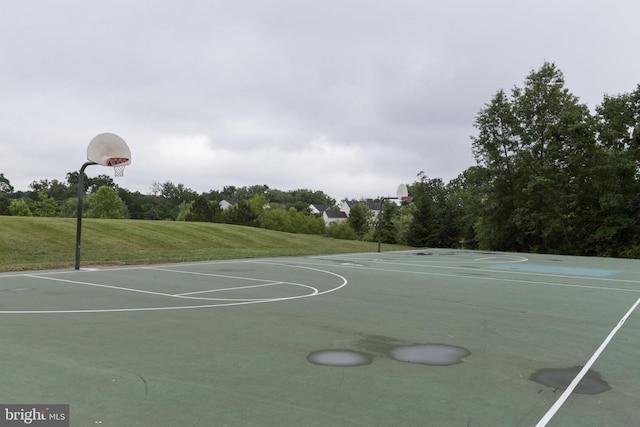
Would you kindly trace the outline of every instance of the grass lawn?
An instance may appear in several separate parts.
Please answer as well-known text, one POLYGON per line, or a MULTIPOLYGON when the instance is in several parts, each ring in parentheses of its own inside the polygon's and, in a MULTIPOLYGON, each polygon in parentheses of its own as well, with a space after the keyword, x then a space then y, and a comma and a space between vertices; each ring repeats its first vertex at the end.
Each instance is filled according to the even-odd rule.
MULTIPOLYGON (((322 236, 286 233, 256 228, 223 224, 163 221, 82 219, 81 265, 118 265, 244 258, 274 256, 296 256, 377 251, 377 243, 334 239, 322 236)), ((0 271, 15 271, 73 267, 75 260, 76 218, 53 218, 0 216, 0 271)), ((408 249, 403 246, 383 244, 382 251, 408 249)))

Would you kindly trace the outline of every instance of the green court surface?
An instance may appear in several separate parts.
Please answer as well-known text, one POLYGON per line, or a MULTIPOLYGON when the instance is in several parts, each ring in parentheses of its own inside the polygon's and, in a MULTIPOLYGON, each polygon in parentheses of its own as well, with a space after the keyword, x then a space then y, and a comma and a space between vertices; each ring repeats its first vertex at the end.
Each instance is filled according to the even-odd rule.
POLYGON ((8 273, 0 275, 0 404, 70 404, 70 426, 463 426, 640 426, 640 309, 640 261, 428 249, 402 252, 370 253, 331 256, 240 260, 138 267, 8 273))

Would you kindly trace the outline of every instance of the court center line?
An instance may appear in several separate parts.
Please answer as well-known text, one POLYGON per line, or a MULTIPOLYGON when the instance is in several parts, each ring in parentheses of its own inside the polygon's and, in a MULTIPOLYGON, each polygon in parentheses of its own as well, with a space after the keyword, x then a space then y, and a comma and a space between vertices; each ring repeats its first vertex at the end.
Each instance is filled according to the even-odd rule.
POLYGON ((536 425, 536 427, 544 427, 557 412, 572 393, 573 391, 593 365, 600 355, 606 348, 615 335, 638 306, 640 303, 640 297, 638 299, 617 324, 578 374, 554 404, 536 425))

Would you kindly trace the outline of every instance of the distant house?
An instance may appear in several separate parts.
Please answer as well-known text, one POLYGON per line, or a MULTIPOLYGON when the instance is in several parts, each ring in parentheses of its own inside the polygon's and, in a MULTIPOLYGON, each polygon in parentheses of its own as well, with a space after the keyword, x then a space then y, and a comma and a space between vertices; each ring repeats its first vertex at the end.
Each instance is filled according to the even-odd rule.
POLYGON ((377 218, 380 210, 380 202, 371 200, 364 201, 344 200, 340 207, 340 211, 344 212, 348 217, 350 213, 351 208, 356 205, 361 204, 365 204, 369 208, 372 213, 374 219, 377 218))
POLYGON ((339 211, 325 210, 322 214, 323 219, 327 227, 330 223, 342 221, 346 221, 348 218, 347 214, 345 212, 339 211))
POLYGON ((321 214, 326 211, 331 209, 332 208, 330 205, 316 204, 311 204, 310 203, 309 208, 310 213, 315 214, 321 214))
POLYGON ((233 200, 227 200, 225 199, 219 202, 220 207, 223 211, 229 208, 229 207, 237 205, 237 201, 233 200))

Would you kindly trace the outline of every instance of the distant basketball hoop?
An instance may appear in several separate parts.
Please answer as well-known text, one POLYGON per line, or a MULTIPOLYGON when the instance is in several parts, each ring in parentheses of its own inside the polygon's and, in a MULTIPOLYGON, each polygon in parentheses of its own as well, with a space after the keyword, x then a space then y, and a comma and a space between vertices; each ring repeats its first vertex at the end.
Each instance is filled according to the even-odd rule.
POLYGON ((79 271, 80 265, 81 228, 83 209, 84 185, 84 180, 85 170, 88 166, 97 164, 114 168, 114 175, 117 177, 123 177, 125 167, 131 163, 131 152, 126 142, 117 135, 110 133, 102 133, 93 138, 90 142, 87 148, 87 162, 83 164, 79 172, 78 179, 78 195, 76 250, 75 269, 79 271))
POLYGON ((405 184, 401 183, 398 187, 396 193, 396 197, 380 197, 380 207, 378 215, 377 230, 377 240, 378 252, 381 252, 381 223, 383 210, 384 206, 383 202, 386 200, 398 200, 409 203, 413 200, 413 197, 408 195, 408 190, 405 184))

